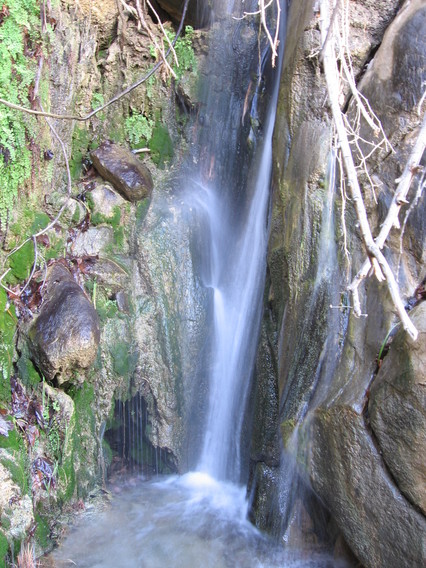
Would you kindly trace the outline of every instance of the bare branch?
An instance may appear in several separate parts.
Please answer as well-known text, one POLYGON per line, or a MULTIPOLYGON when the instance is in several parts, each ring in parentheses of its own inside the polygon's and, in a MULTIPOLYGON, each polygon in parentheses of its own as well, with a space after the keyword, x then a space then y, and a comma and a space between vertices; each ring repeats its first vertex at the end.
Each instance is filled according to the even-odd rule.
MULTIPOLYGON (((403 204, 406 203, 406 198, 413 178, 419 165, 426 146, 426 114, 425 116, 416 141, 407 162, 402 175, 397 181, 399 182, 387 214, 386 218, 376 239, 377 246, 382 249, 393 226, 399 228, 398 214, 403 204)), ((350 287, 352 289, 357 286, 368 274, 370 267, 370 261, 366 260, 355 277, 350 287)))
MULTIPOLYGON (((367 215, 349 142, 339 102, 340 83, 335 50, 335 45, 337 32, 331 29, 331 35, 329 35, 331 25, 329 11, 329 0, 321 0, 321 31, 323 42, 323 52, 324 72, 333 116, 347 177, 349 189, 359 223, 361 236, 371 264, 379 281, 386 280, 387 285, 394 305, 404 327, 415 340, 418 334, 417 330, 408 316, 400 296, 398 286, 390 266, 373 238, 367 215)), ((351 284, 348 289, 353 292, 354 313, 359 316, 361 312, 357 286, 353 289, 351 284)))
MULTIPOLYGON (((149 38, 153 43, 155 48, 159 54, 168 72, 176 79, 176 75, 175 73, 168 62, 167 63, 166 55, 163 48, 158 43, 156 39, 152 33, 146 21, 140 4, 140 0, 136 0, 136 9, 138 18, 142 26, 147 33, 149 38)), ((175 60, 176 58, 176 54, 172 45, 170 43, 170 49, 172 50, 175 60)), ((162 25, 161 27, 162 31, 167 39, 167 35, 162 25)), ((157 14, 158 22, 160 20, 157 14)))

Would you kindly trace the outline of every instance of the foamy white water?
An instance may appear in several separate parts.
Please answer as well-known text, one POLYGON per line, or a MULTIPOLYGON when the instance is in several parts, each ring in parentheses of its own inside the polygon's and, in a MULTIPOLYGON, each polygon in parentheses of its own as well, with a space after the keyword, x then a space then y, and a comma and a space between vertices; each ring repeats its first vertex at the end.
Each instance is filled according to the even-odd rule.
POLYGON ((82 568, 330 568, 338 566, 330 558, 311 551, 285 551, 262 535, 245 519, 245 488, 227 483, 221 483, 205 474, 192 473, 181 477, 172 477, 151 482, 135 481, 127 485, 113 501, 109 510, 101 514, 86 515, 70 533, 63 543, 51 556, 57 568, 76 566, 82 568))

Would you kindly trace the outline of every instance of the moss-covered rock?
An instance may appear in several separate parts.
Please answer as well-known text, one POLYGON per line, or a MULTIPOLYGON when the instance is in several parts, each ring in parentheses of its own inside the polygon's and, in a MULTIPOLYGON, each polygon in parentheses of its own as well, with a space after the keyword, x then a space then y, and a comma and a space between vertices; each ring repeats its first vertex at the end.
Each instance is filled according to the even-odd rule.
MULTIPOLYGON (((9 546, 14 545, 15 550, 19 549, 20 543, 27 535, 30 528, 34 522, 33 508, 32 501, 29 495, 28 474, 28 464, 25 459, 27 455, 16 451, 12 452, 4 449, 0 449, 0 482, 1 486, 0 499, 0 521, 4 531, 0 536, 0 545, 2 548, 3 560, 9 546), (2 536, 6 537, 8 543, 8 547, 1 537, 2 536)), ((0 563, 2 558, 0 555, 0 563)))

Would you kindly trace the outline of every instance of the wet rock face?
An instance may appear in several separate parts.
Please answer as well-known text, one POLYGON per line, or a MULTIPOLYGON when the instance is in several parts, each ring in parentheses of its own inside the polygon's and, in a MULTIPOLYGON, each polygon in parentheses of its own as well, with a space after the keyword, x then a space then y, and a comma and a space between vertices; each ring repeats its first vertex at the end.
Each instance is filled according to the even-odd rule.
POLYGON ((30 329, 29 334, 30 347, 33 358, 42 373, 47 379, 52 380, 56 377, 58 384, 66 382, 64 375, 66 371, 77 368, 88 368, 96 358, 100 337, 99 320, 96 311, 81 289, 73 279, 69 271, 63 266, 55 263, 50 270, 47 281, 47 289, 42 307, 38 317, 30 329))
POLYGON ((131 202, 135 202, 151 196, 153 186, 153 182, 151 174, 147 167, 129 150, 111 142, 105 142, 90 154, 96 169, 103 178, 111 183, 118 192, 127 200, 131 202))
POLYGON ((385 461, 400 489, 408 499, 426 514, 426 467, 424 461, 426 454, 426 383, 424 371, 426 367, 426 303, 423 303, 412 311, 412 318, 419 332, 419 339, 414 343, 406 333, 400 331, 391 346, 390 352, 385 359, 371 390, 369 405, 371 424, 385 461))
POLYGON ((343 406, 325 410, 315 410, 310 426, 311 451, 308 464, 314 489, 325 503, 341 528, 346 540, 358 558, 366 568, 409 568, 423 565, 424 555, 426 520, 398 491, 392 479, 383 466, 382 459, 372 440, 362 417, 348 407, 343 406))

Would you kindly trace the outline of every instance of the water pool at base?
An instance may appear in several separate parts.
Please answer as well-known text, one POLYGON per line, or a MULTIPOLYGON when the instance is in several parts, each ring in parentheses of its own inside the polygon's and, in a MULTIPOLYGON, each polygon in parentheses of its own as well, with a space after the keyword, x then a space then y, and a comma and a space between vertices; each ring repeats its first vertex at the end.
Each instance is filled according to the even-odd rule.
POLYGON ((247 503, 245 499, 245 487, 219 482, 202 473, 190 473, 180 477, 171 477, 150 481, 134 480, 121 487, 114 487, 119 493, 115 495, 107 511, 88 515, 72 528, 62 544, 51 554, 50 559, 56 567, 76 566, 82 568, 258 568, 344 568, 346 563, 338 562, 326 555, 310 550, 287 551, 271 541, 246 520, 247 503))

